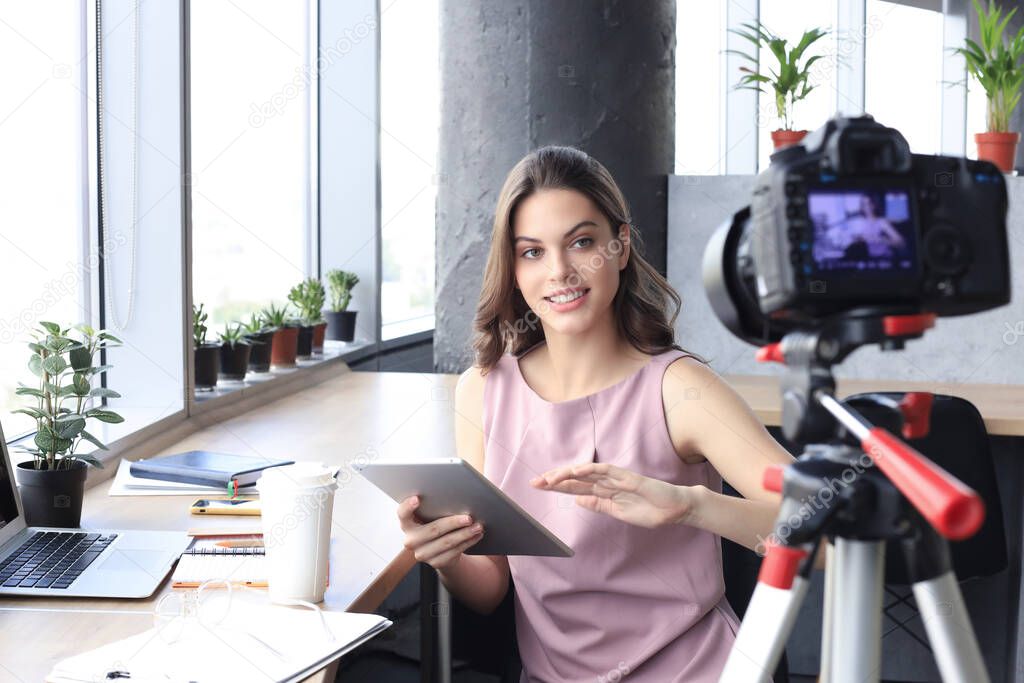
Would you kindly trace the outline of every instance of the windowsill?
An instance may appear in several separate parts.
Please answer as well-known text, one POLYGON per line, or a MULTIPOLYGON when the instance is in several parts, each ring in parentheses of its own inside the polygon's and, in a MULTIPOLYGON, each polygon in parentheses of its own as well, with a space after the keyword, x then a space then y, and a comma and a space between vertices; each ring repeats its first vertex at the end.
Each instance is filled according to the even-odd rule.
POLYGON ((434 313, 413 318, 382 324, 381 334, 383 341, 388 342, 395 341, 401 343, 402 338, 416 334, 434 330, 435 324, 435 318, 434 313))
POLYGON ((337 364, 354 362, 371 353, 375 345, 373 341, 359 340, 351 342, 340 342, 327 340, 325 344, 323 355, 305 360, 297 360, 294 368, 273 369, 269 372, 259 373, 248 373, 243 381, 221 380, 213 390, 204 391, 196 390, 194 394, 195 405, 192 414, 204 412, 211 408, 232 403, 298 382, 302 383, 318 370, 328 368, 337 364))

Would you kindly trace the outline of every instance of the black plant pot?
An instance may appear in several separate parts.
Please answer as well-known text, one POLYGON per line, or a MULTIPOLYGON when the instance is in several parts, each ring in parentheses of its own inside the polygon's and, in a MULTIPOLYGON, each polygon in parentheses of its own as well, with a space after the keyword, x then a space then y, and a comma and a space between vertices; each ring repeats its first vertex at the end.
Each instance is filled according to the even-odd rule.
POLYGON ((220 362, 220 344, 208 343, 194 349, 195 364, 195 388, 201 390, 212 390, 217 385, 220 362))
POLYGON ((327 338, 332 340, 345 341, 352 341, 354 338, 356 318, 357 311, 328 311, 324 312, 327 322, 327 338))
POLYGON ((297 349, 297 358, 302 359, 310 359, 312 355, 312 347, 314 331, 314 326, 303 325, 299 327, 297 349))
POLYGON ((272 340, 274 335, 274 331, 270 331, 247 336, 251 343, 250 347, 249 362, 249 370, 253 372, 269 372, 271 363, 272 340))
POLYGON ((17 464, 16 475, 28 526, 74 528, 80 527, 82 505, 87 471, 87 463, 76 459, 68 469, 61 468, 55 470, 35 469, 33 460, 17 464))
POLYGON ((223 343, 220 348, 220 378, 227 380, 243 380, 247 371, 251 350, 250 344, 243 342, 239 342, 234 345, 223 343))

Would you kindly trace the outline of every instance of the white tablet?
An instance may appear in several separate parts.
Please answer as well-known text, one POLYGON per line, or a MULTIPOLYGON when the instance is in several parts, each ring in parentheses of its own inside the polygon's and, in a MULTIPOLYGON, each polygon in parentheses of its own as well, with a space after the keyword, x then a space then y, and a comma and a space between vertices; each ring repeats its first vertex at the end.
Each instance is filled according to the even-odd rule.
POLYGON ((477 555, 515 555, 571 557, 574 552, 468 463, 458 458, 407 461, 387 460, 353 467, 394 500, 400 502, 413 495, 420 496, 420 505, 416 512, 420 519, 429 522, 449 515, 468 514, 484 526, 483 538, 465 552, 477 555))

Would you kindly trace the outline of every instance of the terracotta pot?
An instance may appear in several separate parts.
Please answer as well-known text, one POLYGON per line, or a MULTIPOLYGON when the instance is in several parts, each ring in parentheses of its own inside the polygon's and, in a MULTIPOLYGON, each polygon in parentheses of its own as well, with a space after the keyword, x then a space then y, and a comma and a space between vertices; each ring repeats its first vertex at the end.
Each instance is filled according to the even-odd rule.
POLYGON ((774 149, 776 150, 798 143, 808 134, 808 130, 791 130, 780 129, 771 131, 770 135, 774 145, 774 149))
POLYGON ((993 162, 1002 172, 1007 173, 1013 170, 1016 154, 1016 149, 1021 137, 1020 133, 1014 132, 987 132, 975 134, 978 155, 978 159, 993 162))
POLYGON ((296 361, 299 327, 284 327, 275 331, 272 341, 271 361, 271 365, 275 367, 295 367, 296 361))
POLYGON ((323 353, 327 324, 326 322, 316 324, 313 329, 312 352, 315 355, 323 353))

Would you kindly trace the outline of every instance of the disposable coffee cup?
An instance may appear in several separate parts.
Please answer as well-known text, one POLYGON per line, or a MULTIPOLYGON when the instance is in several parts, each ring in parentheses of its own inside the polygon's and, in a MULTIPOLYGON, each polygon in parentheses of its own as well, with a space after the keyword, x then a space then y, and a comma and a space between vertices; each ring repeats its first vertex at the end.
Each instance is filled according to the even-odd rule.
POLYGON ((317 603, 323 600, 328 580, 328 563, 334 495, 337 485, 333 469, 322 463, 302 462, 295 464, 265 469, 256 485, 260 495, 268 582, 268 596, 272 602, 287 603, 297 600, 317 603))

